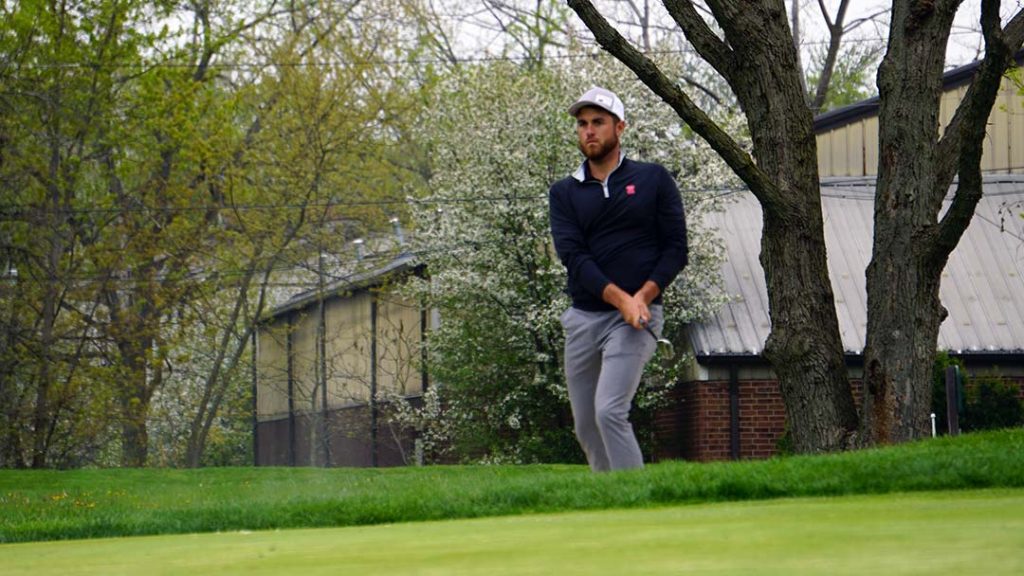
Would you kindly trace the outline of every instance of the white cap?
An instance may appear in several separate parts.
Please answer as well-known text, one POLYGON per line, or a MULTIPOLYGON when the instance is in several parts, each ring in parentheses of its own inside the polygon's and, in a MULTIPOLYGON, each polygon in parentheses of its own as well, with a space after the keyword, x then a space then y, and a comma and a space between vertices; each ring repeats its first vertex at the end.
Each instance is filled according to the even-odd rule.
POLYGON ((580 97, 568 110, 569 114, 575 117, 581 108, 588 106, 594 106, 605 110, 616 116, 620 120, 625 120, 624 113, 624 105, 617 95, 607 89, 595 86, 591 88, 580 97))

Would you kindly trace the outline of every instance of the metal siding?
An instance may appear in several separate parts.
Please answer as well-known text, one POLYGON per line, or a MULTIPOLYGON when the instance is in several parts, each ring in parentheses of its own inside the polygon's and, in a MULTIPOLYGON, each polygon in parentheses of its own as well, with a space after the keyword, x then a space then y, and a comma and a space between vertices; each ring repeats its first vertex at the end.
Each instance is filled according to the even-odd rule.
POLYGON ((939 135, 944 134, 946 128, 950 123, 961 100, 965 92, 965 87, 947 91, 941 95, 939 109, 939 135))
POLYGON ((877 115, 863 120, 865 139, 865 146, 864 159, 867 176, 873 176, 877 175, 878 165, 878 153, 879 125, 877 115))
POLYGON ((421 322, 419 306, 407 302, 393 294, 381 293, 379 297, 378 316, 378 389, 382 391, 390 391, 402 394, 422 394, 422 381, 419 363, 420 331, 421 322))
MULTIPOLYGON (((853 120, 848 124, 834 126, 816 135, 819 173, 822 178, 870 175, 877 175, 878 151, 878 117, 874 116, 853 120)), ((1004 78, 999 94, 989 118, 983 145, 982 171, 1024 173, 1024 98, 1011 80, 1004 78)), ((940 99, 938 135, 943 135, 967 91, 967 86, 963 85, 943 93, 940 99)))
POLYGON ((308 313, 297 315, 292 339, 293 345, 293 386, 294 404, 296 413, 307 413, 319 407, 319 398, 313 398, 313 390, 316 385, 317 335, 317 316, 314 308, 310 308, 308 313))
POLYGON ((1007 106, 1007 120, 1010 136, 1008 144, 1010 148, 1009 154, 1010 162, 1009 168, 1011 172, 1024 173, 1024 97, 1018 94, 1014 95, 1012 91, 1013 87, 1011 85, 1011 95, 1009 104, 1007 106))
POLYGON ((849 131, 852 125, 848 125, 833 132, 831 140, 831 159, 830 174, 838 176, 848 176, 850 171, 848 161, 848 145, 849 131))
POLYGON ((333 299, 329 302, 328 313, 327 348, 328 370, 328 400, 329 408, 334 409, 368 401, 370 396, 370 362, 369 358, 371 341, 370 312, 371 294, 366 291, 361 291, 346 297, 333 299))
MULTIPOLYGON (((939 350, 1012 353, 1024 351, 1024 220, 1018 216, 1024 208, 1024 175, 988 176, 984 194, 974 217, 944 271, 939 295, 950 314, 940 327, 939 350)), ((761 351, 770 329, 764 273, 756 257, 760 249, 761 209, 750 193, 740 193, 722 212, 708 216, 723 241, 727 255, 721 271, 727 293, 738 296, 711 319, 691 326, 692 345, 697 355, 748 354, 753 350, 761 351)), ((844 351, 859 354, 863 350, 866 333, 865 269, 871 255, 874 181, 870 179, 826 179, 822 194, 829 267, 844 351)))
POLYGON ((990 140, 990 163, 993 168, 1001 172, 1009 171, 1010 163, 1009 153, 1010 149, 1010 138, 1007 106, 1011 101, 1011 96, 1008 89, 1006 80, 1004 79, 1000 93, 997 98, 988 119, 986 140, 990 140))
POLYGON ((257 420, 261 422, 286 417, 288 412, 287 381, 287 339, 288 322, 282 318, 274 322, 268 322, 259 329, 257 340, 257 420))
POLYGON ((846 175, 853 176, 864 176, 864 170, 863 164, 864 154, 864 127, 862 121, 852 125, 847 128, 847 156, 846 163, 847 171, 846 175))
POLYGON ((822 176, 831 175, 832 170, 831 161, 831 143, 833 132, 829 131, 816 134, 818 167, 819 172, 822 176))

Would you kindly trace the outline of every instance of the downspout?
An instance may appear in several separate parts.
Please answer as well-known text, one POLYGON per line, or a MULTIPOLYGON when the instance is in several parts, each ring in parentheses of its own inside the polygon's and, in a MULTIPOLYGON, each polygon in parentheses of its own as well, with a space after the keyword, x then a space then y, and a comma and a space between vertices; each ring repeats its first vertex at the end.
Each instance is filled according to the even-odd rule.
POLYGON ((428 355, 427 353, 426 342, 428 326, 428 313, 426 308, 421 303, 420 318, 420 345, 421 367, 421 393, 426 392, 429 384, 427 365, 428 355))
POLYGON ((251 371, 252 391, 252 422, 253 438, 252 442, 253 454, 253 466, 260 466, 259 453, 259 449, 258 390, 257 348, 258 344, 257 335, 259 330, 257 329, 252 331, 251 338, 251 357, 252 367, 251 371))
POLYGON ((294 321, 294 313, 288 315, 288 327, 286 341, 287 371, 287 391, 288 413, 288 465, 292 467, 296 466, 296 420, 294 402, 294 345, 293 341, 294 321))
POLYGON ((729 366, 729 394, 730 416, 730 456, 732 460, 738 460, 740 457, 740 414, 739 410, 740 406, 738 368, 735 364, 729 366))
POLYGON ((377 392, 377 335, 378 313, 378 302, 376 293, 371 290, 371 308, 370 312, 371 320, 370 371, 370 396, 369 400, 370 416, 371 467, 378 467, 378 420, 376 396, 377 392))

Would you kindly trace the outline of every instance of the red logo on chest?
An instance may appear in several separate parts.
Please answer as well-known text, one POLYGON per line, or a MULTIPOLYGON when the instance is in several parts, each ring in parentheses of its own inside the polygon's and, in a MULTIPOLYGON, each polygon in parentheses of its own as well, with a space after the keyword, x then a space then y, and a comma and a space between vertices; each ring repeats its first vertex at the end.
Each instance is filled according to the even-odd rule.
POLYGON ((634 185, 632 184, 628 184, 625 188, 626 194, 631 196, 635 194, 636 190, 634 185))

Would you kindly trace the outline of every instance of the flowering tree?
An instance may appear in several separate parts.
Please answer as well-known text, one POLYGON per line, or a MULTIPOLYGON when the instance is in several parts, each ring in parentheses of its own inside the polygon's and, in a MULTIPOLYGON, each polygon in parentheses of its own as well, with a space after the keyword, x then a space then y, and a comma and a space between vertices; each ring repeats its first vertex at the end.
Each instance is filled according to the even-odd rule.
MULTIPOLYGON (((650 95, 617 64, 599 60, 587 64, 588 76, 553 67, 526 69, 504 63, 460 69, 447 78, 426 123, 434 163, 429 196, 415 201, 416 251, 427 266, 428 278, 414 281, 405 289, 440 313, 441 323, 429 338, 428 368, 446 409, 436 424, 448 431, 457 457, 493 461, 579 461, 582 455, 573 436, 562 366, 563 336, 558 316, 569 306, 564 268, 553 251, 548 222, 547 191, 551 183, 571 173, 583 158, 575 153, 575 133, 566 109, 574 97, 596 82, 617 91, 625 102, 629 124, 623 146, 631 156, 662 163, 679 177, 690 228, 691 264, 666 294, 666 333, 677 338, 684 323, 705 316, 723 301, 716 277, 720 250, 699 224, 701 214, 715 206, 706 188, 722 181, 727 172, 706 149, 682 138, 685 130, 671 110, 650 95)), ((651 363, 637 399, 634 417, 641 425, 684 363, 651 363)))

